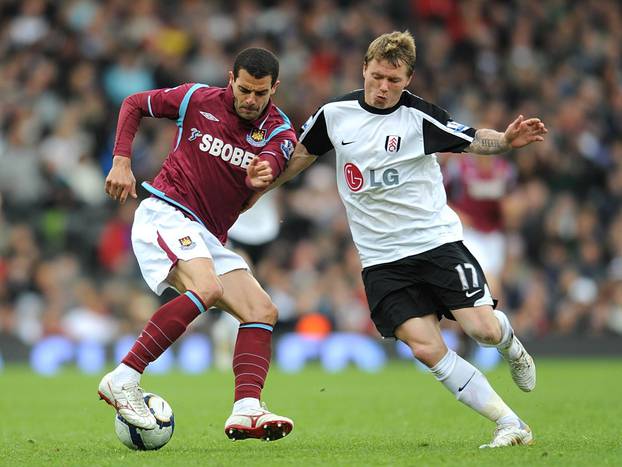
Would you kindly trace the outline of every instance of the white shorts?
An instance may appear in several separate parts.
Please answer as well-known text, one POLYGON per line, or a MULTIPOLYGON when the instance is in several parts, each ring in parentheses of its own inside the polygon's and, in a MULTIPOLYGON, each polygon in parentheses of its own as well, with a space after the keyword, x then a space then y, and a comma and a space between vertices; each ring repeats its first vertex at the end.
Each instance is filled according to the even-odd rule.
POLYGON ((504 268, 506 256, 506 242, 504 234, 498 231, 486 233, 465 227, 463 235, 464 243, 478 261, 486 274, 490 274, 498 277, 504 268))
POLYGON ((161 295, 166 288, 172 287, 166 280, 169 273, 179 260, 187 261, 196 258, 212 258, 217 275, 222 275, 235 269, 249 269, 247 263, 237 254, 224 247, 216 237, 201 224, 186 217, 181 211, 169 204, 159 199, 152 197, 141 202, 135 213, 131 236, 133 249, 141 270, 143 277, 148 285, 156 294, 161 295))

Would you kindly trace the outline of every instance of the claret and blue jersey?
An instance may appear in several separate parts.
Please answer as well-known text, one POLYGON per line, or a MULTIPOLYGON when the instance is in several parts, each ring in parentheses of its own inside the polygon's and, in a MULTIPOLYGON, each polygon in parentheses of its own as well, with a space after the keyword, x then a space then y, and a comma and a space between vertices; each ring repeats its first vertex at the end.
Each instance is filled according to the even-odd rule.
POLYGON ((154 195, 171 203, 202 224, 222 242, 226 241, 228 230, 237 218, 243 206, 253 191, 245 185, 246 169, 254 157, 260 157, 270 163, 275 177, 283 170, 296 144, 296 135, 287 116, 270 102, 261 116, 252 122, 242 119, 235 113, 232 87, 220 88, 202 84, 188 83, 172 88, 154 90, 136 94, 126 99, 119 119, 114 154, 131 156, 131 144, 141 117, 166 118, 177 121, 178 131, 173 146, 160 171, 151 184, 143 183, 144 187, 154 195))

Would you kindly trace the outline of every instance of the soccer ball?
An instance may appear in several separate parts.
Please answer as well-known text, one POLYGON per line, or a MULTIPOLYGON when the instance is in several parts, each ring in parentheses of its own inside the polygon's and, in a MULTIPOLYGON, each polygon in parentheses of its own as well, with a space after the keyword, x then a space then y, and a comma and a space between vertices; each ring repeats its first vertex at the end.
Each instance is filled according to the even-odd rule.
POLYGON ((128 423, 124 418, 117 414, 115 417, 115 431, 120 441, 126 446, 131 449, 138 450, 155 450, 159 449, 169 442, 174 432, 174 417, 172 409, 168 403, 158 395, 151 393, 144 393, 144 400, 148 407, 155 417, 157 422, 157 427, 152 430, 148 430, 142 429, 128 423))

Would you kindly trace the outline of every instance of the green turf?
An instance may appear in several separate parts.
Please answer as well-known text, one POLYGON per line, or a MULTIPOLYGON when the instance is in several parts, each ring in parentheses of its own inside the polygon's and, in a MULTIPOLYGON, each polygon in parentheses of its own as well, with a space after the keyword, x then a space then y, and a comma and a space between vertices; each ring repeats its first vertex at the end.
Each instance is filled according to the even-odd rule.
POLYGON ((230 411, 232 376, 214 371, 198 376, 171 374, 165 376, 145 375, 143 387, 165 397, 175 410, 176 433, 167 447, 155 452, 133 452, 121 445, 113 432, 113 411, 96 397, 97 376, 84 376, 69 368, 54 378, 36 376, 24 368, 8 367, 0 375, 0 465, 52 465, 159 466, 214 465, 218 466, 283 465, 319 465, 342 466, 383 465, 468 465, 479 466, 586 465, 622 465, 621 398, 622 360, 555 361, 539 359, 538 364, 538 387, 533 393, 524 394, 514 386, 505 366, 488 374, 490 381, 507 403, 531 425, 537 440, 534 446, 480 451, 478 445, 490 440, 493 425, 457 402, 430 375, 420 372, 408 363, 395 363, 380 373, 368 374, 353 370, 331 375, 316 367, 299 374, 271 373, 263 396, 273 410, 293 418, 297 426, 289 437, 271 444, 253 440, 230 442, 223 433, 223 424, 230 411))

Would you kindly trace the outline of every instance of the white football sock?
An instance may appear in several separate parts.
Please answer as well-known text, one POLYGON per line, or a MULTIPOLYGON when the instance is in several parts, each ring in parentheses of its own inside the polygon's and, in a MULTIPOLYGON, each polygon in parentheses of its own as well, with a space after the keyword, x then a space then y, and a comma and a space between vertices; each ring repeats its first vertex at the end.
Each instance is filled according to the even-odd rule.
POLYGON ((439 381, 461 402, 470 407, 485 417, 499 424, 520 426, 520 418, 507 406, 490 385, 485 376, 475 367, 451 350, 449 350, 445 356, 430 370, 439 381))
POLYGON ((501 354, 507 359, 514 360, 520 356, 521 350, 521 346, 515 338, 513 329, 505 313, 500 310, 495 309, 493 311, 500 324, 502 332, 502 337, 500 342, 495 345, 501 354))
POLYGON ((259 399, 248 397, 234 402, 232 413, 238 413, 247 409, 260 409, 261 405, 259 399))
POLYGON ((114 378, 124 382, 140 382, 141 374, 137 371, 121 362, 113 371, 114 378))

